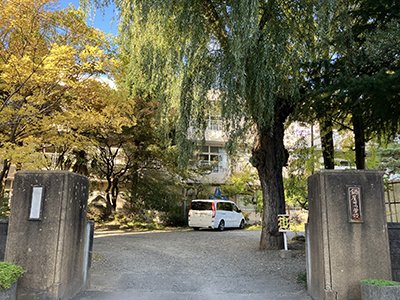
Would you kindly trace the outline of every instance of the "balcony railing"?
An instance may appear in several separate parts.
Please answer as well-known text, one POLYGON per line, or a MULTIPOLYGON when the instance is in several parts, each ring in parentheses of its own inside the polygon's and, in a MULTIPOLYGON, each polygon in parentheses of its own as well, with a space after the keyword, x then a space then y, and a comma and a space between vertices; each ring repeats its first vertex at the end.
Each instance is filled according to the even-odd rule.
MULTIPOLYGON (((229 170, 228 171, 228 167, 226 163, 220 163, 220 164, 213 166, 212 173, 217 173, 228 174, 229 170)), ((202 166, 209 166, 210 164, 211 163, 207 160, 202 160, 198 163, 202 166)))
POLYGON ((209 120, 207 126, 207 130, 217 130, 222 131, 223 129, 222 121, 220 120, 209 120))

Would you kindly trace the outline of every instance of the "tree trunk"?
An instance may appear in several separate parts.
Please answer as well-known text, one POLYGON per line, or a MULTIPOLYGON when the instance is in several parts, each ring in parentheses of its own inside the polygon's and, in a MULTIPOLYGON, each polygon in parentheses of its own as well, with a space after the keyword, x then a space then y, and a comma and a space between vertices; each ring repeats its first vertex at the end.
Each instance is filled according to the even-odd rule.
POLYGON ((260 250, 273 249, 283 249, 283 238, 281 233, 279 233, 277 223, 277 214, 285 214, 285 203, 282 172, 282 168, 287 160, 287 153, 285 150, 283 142, 284 132, 284 125, 281 119, 274 124, 273 132, 265 128, 260 129, 253 149, 253 165, 257 168, 262 188, 263 198, 262 230, 260 244, 260 250))
POLYGON ((334 163, 334 148, 333 137, 332 126, 333 128, 332 120, 329 118, 324 118, 324 117, 319 119, 320 127, 320 129, 321 143, 325 169, 334 169, 335 164, 334 163))
MULTIPOLYGON (((0 172, 0 197, 4 197, 4 187, 6 180, 8 176, 11 165, 11 160, 8 159, 4 159, 3 162, 2 170, 0 172)), ((16 144, 16 131, 18 127, 18 124, 11 126, 9 133, 8 142, 13 143, 11 144, 16 144)))
POLYGON ((355 147, 356 165, 357 169, 365 169, 365 155, 366 157, 365 148, 365 138, 363 122, 362 117, 356 114, 354 114, 352 118, 354 134, 355 136, 355 147))
POLYGON ((86 158, 86 152, 83 150, 82 150, 77 153, 76 154, 76 161, 73 167, 73 172, 79 174, 83 175, 88 176, 88 170, 87 165, 88 161, 86 158))
POLYGON ((0 197, 1 199, 4 195, 4 188, 5 182, 8 176, 9 171, 11 164, 11 163, 8 159, 4 159, 6 160, 3 160, 3 164, 2 169, 0 172, 0 197))
POLYGON ((107 182, 107 186, 105 190, 105 191, 107 206, 108 207, 111 209, 113 209, 113 203, 111 197, 112 180, 111 177, 107 176, 106 175, 107 182))
POLYGON ((113 211, 116 211, 117 201, 117 199, 119 191, 119 180, 118 178, 114 178, 112 182, 111 195, 113 211))

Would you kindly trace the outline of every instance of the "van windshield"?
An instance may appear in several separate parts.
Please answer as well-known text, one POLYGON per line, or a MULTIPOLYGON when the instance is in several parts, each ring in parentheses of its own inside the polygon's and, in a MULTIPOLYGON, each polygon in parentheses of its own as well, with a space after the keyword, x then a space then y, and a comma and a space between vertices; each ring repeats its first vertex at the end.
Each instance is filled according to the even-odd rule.
POLYGON ((210 202, 200 202, 196 201, 198 202, 192 202, 191 205, 191 209, 194 210, 212 210, 212 203, 210 202))

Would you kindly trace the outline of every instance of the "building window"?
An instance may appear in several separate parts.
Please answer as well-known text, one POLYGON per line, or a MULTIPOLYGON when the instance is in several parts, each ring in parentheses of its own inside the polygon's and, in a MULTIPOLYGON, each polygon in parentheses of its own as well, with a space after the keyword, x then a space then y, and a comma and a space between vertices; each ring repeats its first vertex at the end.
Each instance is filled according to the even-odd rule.
POLYGON ((203 146, 201 155, 200 159, 200 163, 203 165, 210 165, 212 161, 217 163, 216 164, 213 169, 212 173, 228 173, 228 158, 226 153, 223 147, 211 146, 203 146))

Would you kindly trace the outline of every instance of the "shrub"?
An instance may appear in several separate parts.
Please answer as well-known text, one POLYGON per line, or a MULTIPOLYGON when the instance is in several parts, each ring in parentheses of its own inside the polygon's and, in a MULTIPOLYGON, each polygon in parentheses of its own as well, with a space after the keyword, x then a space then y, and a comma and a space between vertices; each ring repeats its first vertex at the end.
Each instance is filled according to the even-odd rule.
POLYGON ((20 277, 26 272, 22 267, 12 264, 14 263, 0 262, 0 289, 9 289, 13 283, 15 283, 18 279, 20 277))
POLYGON ((242 212, 243 215, 247 223, 250 219, 250 213, 248 212, 242 212))
POLYGON ((162 222, 165 226, 178 227, 182 227, 187 226, 188 222, 186 216, 183 216, 182 207, 178 206, 176 206, 161 216, 160 218, 162 222))
POLYGON ((128 199, 123 199, 125 200, 123 206, 119 211, 120 214, 122 218, 124 218, 128 221, 144 221, 145 219, 145 214, 142 205, 141 205, 135 201, 131 198, 126 198, 128 199))
POLYGON ((9 218, 10 212, 10 208, 8 204, 8 197, 1 197, 0 195, 0 218, 7 219, 5 218, 9 218))

